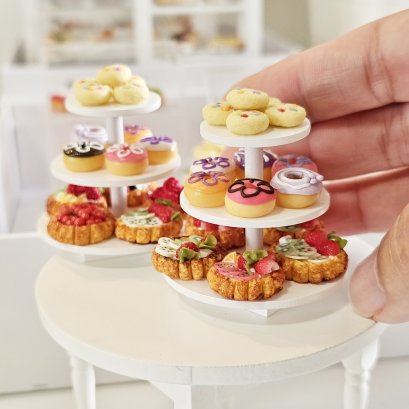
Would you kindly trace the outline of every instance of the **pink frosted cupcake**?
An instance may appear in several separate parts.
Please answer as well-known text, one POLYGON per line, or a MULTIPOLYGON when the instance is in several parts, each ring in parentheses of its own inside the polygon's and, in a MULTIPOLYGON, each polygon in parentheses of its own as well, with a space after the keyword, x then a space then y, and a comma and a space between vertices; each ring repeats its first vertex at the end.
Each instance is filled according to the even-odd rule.
POLYGON ((271 178, 280 170, 288 168, 302 168, 310 170, 315 172, 319 172, 317 166, 309 157, 301 155, 289 154, 280 156, 276 159, 272 165, 271 170, 271 178))
POLYGON ((106 152, 106 166, 109 172, 116 175, 123 176, 130 176, 139 174, 144 172, 148 165, 148 156, 146 150, 135 144, 130 145, 126 144, 114 144, 109 147, 106 152))

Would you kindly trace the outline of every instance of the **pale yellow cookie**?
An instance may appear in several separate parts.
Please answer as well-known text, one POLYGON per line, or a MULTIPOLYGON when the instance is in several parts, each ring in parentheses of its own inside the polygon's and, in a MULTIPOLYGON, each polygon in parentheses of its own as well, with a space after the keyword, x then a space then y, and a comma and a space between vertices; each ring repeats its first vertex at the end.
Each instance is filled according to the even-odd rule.
POLYGON ((246 88, 241 89, 234 89, 229 92, 226 97, 227 102, 235 109, 242 110, 264 110, 267 106, 269 102, 269 96, 264 92, 252 89, 246 88))
POLYGON ((267 106, 267 108, 274 106, 281 105, 282 103, 283 102, 279 99, 275 97, 271 97, 270 95, 269 100, 269 102, 267 106))
POLYGON ((227 128, 233 133, 241 135, 254 135, 262 132, 266 130, 269 125, 269 121, 267 115, 262 112, 253 110, 251 111, 246 111, 238 110, 233 112, 227 117, 226 124, 227 128))
POLYGON ((112 95, 112 91, 111 87, 97 83, 95 80, 80 80, 75 82, 73 88, 75 96, 79 103, 85 106, 97 106, 105 104, 109 101, 112 95))
POLYGON ((145 79, 142 77, 138 75, 133 75, 129 81, 128 82, 133 84, 140 85, 147 85, 145 79))
POLYGON ((142 103, 148 99, 149 93, 149 89, 144 85, 136 84, 129 82, 127 84, 121 85, 115 88, 114 89, 114 98, 118 103, 128 105, 133 105, 142 103))
POLYGON ((271 126, 290 127, 294 127, 299 125, 303 122, 306 117, 306 113, 305 109, 301 106, 294 104, 287 103, 270 107, 265 110, 266 115, 268 116, 269 120, 271 126))
POLYGON ((203 117, 209 125, 220 126, 226 126, 226 120, 228 116, 233 110, 231 106, 225 102, 217 102, 219 103, 205 105, 201 112, 203 117))
POLYGON ((106 66, 99 70, 97 74, 97 81, 102 84, 110 86, 113 88, 126 83, 131 79, 132 73, 129 67, 125 65, 119 64, 112 65, 106 66))

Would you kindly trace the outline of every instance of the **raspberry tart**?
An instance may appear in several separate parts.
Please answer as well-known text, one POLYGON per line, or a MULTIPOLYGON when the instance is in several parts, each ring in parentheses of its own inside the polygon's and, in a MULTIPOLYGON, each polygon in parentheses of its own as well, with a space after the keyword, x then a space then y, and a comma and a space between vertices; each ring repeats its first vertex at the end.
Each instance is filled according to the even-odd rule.
POLYGON ((98 188, 94 187, 76 186, 78 185, 69 184, 65 189, 58 192, 49 196, 47 200, 47 213, 50 215, 54 215, 58 214, 59 210, 62 205, 70 205, 82 203, 92 203, 101 207, 105 208, 107 207, 107 203, 106 199, 98 188))
POLYGON ((226 253, 224 249, 219 246, 215 236, 209 235, 204 238, 192 235, 193 236, 179 238, 161 237, 158 241, 157 245, 152 253, 152 261, 153 265, 157 271, 165 274, 174 279, 189 280, 201 280, 207 277, 208 272, 215 263, 222 260, 226 253))
POLYGON ((343 249, 348 242, 332 233, 328 234, 321 230, 316 230, 307 233, 302 239, 294 238, 290 236, 282 236, 275 248, 277 260, 285 274, 287 280, 291 280, 300 283, 317 283, 334 279, 341 275, 346 271, 348 263, 348 258, 347 254, 343 249))
POLYGON ((51 217, 47 227, 47 231, 52 238, 58 241, 66 244, 81 245, 86 245, 98 243, 111 237, 113 234, 115 226, 115 221, 112 215, 106 209, 91 203, 81 203, 72 205, 62 205, 57 215, 51 217))
POLYGON ((268 254, 266 250, 252 250, 239 254, 234 252, 227 255, 222 262, 215 263, 207 274, 207 278, 210 288, 225 298, 232 299, 239 301, 252 301, 260 299, 267 299, 271 297, 282 289, 285 281, 285 276, 275 258, 273 254, 268 254))
POLYGON ((156 199, 148 208, 138 208, 132 211, 127 212, 118 218, 116 223, 115 234, 117 238, 139 244, 156 243, 161 236, 177 236, 181 231, 183 223, 180 212, 176 211, 167 200, 156 199))

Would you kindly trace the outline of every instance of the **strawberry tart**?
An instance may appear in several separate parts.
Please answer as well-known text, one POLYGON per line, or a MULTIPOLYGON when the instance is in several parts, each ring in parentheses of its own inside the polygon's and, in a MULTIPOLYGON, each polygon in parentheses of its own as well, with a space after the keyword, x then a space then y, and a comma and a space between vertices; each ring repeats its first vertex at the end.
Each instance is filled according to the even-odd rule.
POLYGON ((157 271, 165 274, 174 279, 191 280, 201 280, 207 277, 208 272, 215 263, 221 261, 226 254, 225 250, 219 246, 215 236, 209 235, 205 238, 193 236, 179 238, 161 237, 158 241, 157 245, 152 253, 152 261, 153 265, 157 271))
POLYGON ((260 299, 268 299, 278 292, 283 288, 285 280, 285 276, 275 258, 273 254, 268 254, 266 250, 253 250, 246 251, 242 254, 234 253, 230 253, 220 262, 214 264, 207 274, 207 279, 209 284, 212 289, 223 297, 240 301, 252 301, 260 299))

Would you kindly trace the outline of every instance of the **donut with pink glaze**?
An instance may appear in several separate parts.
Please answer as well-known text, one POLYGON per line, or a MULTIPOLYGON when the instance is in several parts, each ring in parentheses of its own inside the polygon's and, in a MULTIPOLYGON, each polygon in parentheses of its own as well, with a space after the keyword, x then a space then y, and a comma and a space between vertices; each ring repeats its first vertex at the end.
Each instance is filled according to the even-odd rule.
POLYGON ((268 182, 260 179, 248 178, 244 178, 235 181, 228 189, 225 198, 225 205, 228 212, 236 216, 249 218, 256 217, 260 217, 268 214, 275 208, 276 197, 274 189, 268 182))
POLYGON ((319 172, 317 166, 309 157, 303 155, 288 154, 277 157, 271 168, 271 177, 273 177, 278 170, 289 168, 293 168, 295 167, 308 169, 315 172, 319 172))
POLYGON ((144 172, 148 165, 148 156, 146 150, 136 144, 129 145, 127 144, 114 144, 109 147, 106 152, 105 157, 107 170, 115 175, 124 176, 130 176, 139 174, 144 172))

